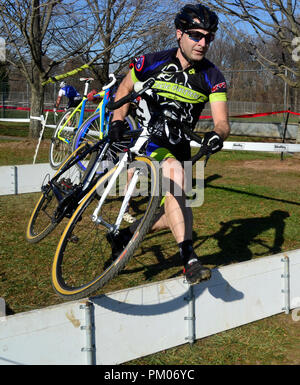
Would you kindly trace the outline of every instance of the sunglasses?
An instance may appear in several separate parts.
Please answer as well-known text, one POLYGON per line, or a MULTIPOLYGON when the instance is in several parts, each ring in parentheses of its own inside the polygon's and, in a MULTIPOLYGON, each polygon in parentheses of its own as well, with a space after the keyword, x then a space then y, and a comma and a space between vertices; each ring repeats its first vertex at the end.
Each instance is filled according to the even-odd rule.
POLYGON ((214 40, 214 36, 216 36, 212 33, 203 34, 203 33, 196 31, 184 31, 184 33, 186 33, 190 39, 194 41, 194 42, 198 42, 204 38, 205 39, 205 43, 208 44, 214 40))

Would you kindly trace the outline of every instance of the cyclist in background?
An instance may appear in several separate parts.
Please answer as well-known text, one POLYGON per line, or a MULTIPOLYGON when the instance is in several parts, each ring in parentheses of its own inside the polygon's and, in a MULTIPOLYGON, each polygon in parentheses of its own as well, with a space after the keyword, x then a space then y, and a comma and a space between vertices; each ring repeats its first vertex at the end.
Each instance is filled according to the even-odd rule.
MULTIPOLYGON (((118 88, 115 101, 132 92, 135 83, 139 81, 143 82, 152 77, 157 81, 148 92, 148 97, 140 100, 138 111, 140 123, 144 129, 152 132, 146 148, 146 154, 161 162, 163 176, 169 180, 169 185, 178 186, 184 192, 184 170, 182 166, 182 162, 191 158, 190 143, 180 129, 181 121, 193 130, 207 101, 210 103, 214 126, 214 130, 205 134, 202 143, 209 147, 211 153, 215 153, 222 149, 224 140, 228 137, 230 130, 227 105, 226 82, 223 75, 215 65, 204 57, 214 37, 218 26, 218 16, 208 8, 199 4, 186 4, 176 16, 175 21, 176 32, 178 47, 168 50, 144 55, 134 60, 131 65, 131 69, 118 88), (150 95, 164 109, 164 114, 170 118, 167 124, 148 99, 150 95)), ((164 204, 151 231, 169 228, 177 242, 184 267, 183 271, 189 284, 194 284, 211 277, 211 272, 209 268, 202 265, 194 250, 192 236, 193 219, 191 207, 187 207, 184 193, 180 196, 170 189, 166 193, 164 204)), ((125 105, 114 112, 109 134, 114 140, 120 140, 125 129, 124 120, 129 106, 125 105)), ((111 240, 113 257, 119 255, 131 237, 137 225, 135 222, 127 228, 122 230, 111 240)))
POLYGON ((73 86, 67 84, 63 80, 60 84, 60 90, 59 90, 56 102, 54 106, 54 112, 56 112, 56 110, 59 106, 61 102, 62 97, 64 96, 68 98, 68 104, 66 108, 67 109, 78 106, 82 100, 82 98, 80 94, 73 86))

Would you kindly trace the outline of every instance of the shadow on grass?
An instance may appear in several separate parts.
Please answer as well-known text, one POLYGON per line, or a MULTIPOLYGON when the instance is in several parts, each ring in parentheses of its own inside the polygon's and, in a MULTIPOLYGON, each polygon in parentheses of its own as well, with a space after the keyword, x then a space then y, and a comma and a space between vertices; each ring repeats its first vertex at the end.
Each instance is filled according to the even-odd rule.
POLYGON ((270 200, 282 203, 300 206, 300 202, 293 201, 282 199, 271 197, 264 195, 249 192, 223 186, 219 186, 211 185, 210 183, 215 180, 221 178, 222 178, 222 176, 217 174, 215 174, 208 177, 205 179, 204 184, 205 188, 209 187, 209 188, 221 190, 229 192, 236 193, 253 197, 255 197, 263 199, 270 200))
MULTIPOLYGON (((197 250, 207 239, 216 239, 220 250, 216 253, 199 256, 203 264, 218 266, 247 261, 253 259, 253 254, 250 248, 255 244, 265 247, 270 255, 280 253, 284 242, 285 219, 290 216, 287 211, 275 210, 269 216, 263 217, 240 219, 220 223, 220 230, 214 234, 206 236, 197 236, 194 232, 194 248, 197 250), (275 232, 274 240, 272 245, 259 238, 259 234, 274 228, 275 232)), ((182 262, 178 252, 167 258, 164 255, 164 246, 160 244, 156 244, 146 247, 142 244, 139 252, 135 256, 141 266, 124 270, 119 274, 128 274, 142 272, 148 282, 162 271, 175 267, 179 268, 178 272, 167 278, 173 278, 182 275, 182 262), (142 256, 148 252, 153 252, 157 261, 150 265, 143 262, 142 256)), ((155 233, 148 236, 147 240, 159 236, 155 233)), ((160 237, 168 233, 168 231, 158 233, 160 237)), ((255 256, 260 255, 256 253, 255 256)))
MULTIPOLYGON (((152 281, 152 279, 163 271, 168 269, 173 268, 178 266, 179 271, 171 276, 168 276, 167 279, 176 277, 182 275, 182 262, 180 258, 179 252, 174 254, 170 257, 165 257, 164 252, 164 248, 159 244, 149 246, 145 247, 142 243, 137 253, 135 253, 134 257, 140 266, 132 268, 125 267, 127 268, 121 271, 118 275, 126 275, 141 272, 143 272, 144 276, 147 281, 152 281), (149 252, 154 254, 156 261, 151 264, 143 262, 143 256, 149 252)), ((156 237, 168 234, 167 230, 159 233, 153 234, 149 237, 156 237)), ((147 241, 151 238, 147 237, 147 241)))
MULTIPOLYGON (((285 219, 290 216, 287 211, 275 210, 269 216, 256 218, 238 219, 220 223, 221 227, 219 231, 209 237, 214 238, 217 242, 220 249, 220 252, 200 257, 203 264, 212 264, 217 266, 229 264, 235 262, 242 262, 252 259, 253 254, 250 248, 251 245, 256 244, 260 245, 266 248, 269 254, 274 254, 279 253, 282 251, 281 247, 284 241, 284 237, 285 219), (265 231, 269 230, 274 228, 275 232, 273 243, 271 246, 267 243, 257 237, 265 231)), ((199 244, 195 243, 195 247, 199 247, 205 240, 205 239, 199 244)))
MULTIPOLYGON (((193 233, 194 245, 196 250, 208 239, 214 239, 217 241, 220 251, 214 254, 200 255, 202 264, 218 266, 241 262, 249 260, 254 257, 250 247, 256 244, 264 246, 269 254, 276 254, 282 251, 281 247, 284 241, 284 237, 285 219, 290 216, 287 211, 275 210, 269 216, 263 217, 238 219, 220 223, 220 230, 214 234, 200 237, 193 233), (270 229, 275 229, 275 235, 272 247, 260 238, 259 240, 259 235, 270 229)), ((140 250, 135 256, 140 266, 130 269, 123 270, 120 274, 127 274, 143 272, 147 281, 150 281, 162 271, 179 266, 179 271, 166 278, 173 278, 182 275, 182 262, 178 252, 172 256, 167 258, 164 255, 165 244, 156 244, 155 239, 153 243, 150 247, 146 247, 142 244, 140 250), (152 252, 158 261, 150 265, 143 262, 142 256, 148 252, 152 252)), ((217 173, 205 179, 205 187, 215 188, 237 193, 291 204, 300 205, 300 203, 270 197, 235 189, 219 186, 214 186, 209 183, 222 177, 217 173)), ((169 231, 161 231, 158 233, 148 234, 147 240, 163 236, 169 233, 169 231)), ((255 256, 260 256, 256 252, 255 256)))

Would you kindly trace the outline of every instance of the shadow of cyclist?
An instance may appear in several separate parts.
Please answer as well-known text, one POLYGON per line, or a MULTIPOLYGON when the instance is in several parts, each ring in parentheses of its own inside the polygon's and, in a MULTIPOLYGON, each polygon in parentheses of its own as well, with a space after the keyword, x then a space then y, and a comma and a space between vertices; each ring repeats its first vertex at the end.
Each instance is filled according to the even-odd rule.
POLYGON ((281 247, 284 241, 285 218, 289 217, 289 213, 281 210, 275 210, 269 216, 265 217, 241 219, 232 220, 227 222, 221 222, 221 227, 219 231, 211 236, 217 240, 220 251, 218 253, 201 257, 201 262, 205 264, 222 265, 234 262, 240 262, 250 260, 253 256, 250 246, 254 244, 258 244, 266 248, 270 254, 281 253, 281 247), (271 246, 263 240, 259 238, 259 235, 270 229, 275 229, 275 234, 273 243, 271 246))

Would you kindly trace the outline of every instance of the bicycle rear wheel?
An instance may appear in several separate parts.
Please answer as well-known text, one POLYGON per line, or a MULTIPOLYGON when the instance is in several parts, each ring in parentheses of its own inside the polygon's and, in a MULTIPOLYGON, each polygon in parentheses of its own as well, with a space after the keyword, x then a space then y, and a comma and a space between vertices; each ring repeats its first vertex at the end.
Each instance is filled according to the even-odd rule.
POLYGON ((59 168, 69 155, 72 151, 73 140, 79 121, 80 114, 77 112, 73 115, 69 121, 68 120, 75 109, 70 107, 62 117, 58 123, 51 141, 49 152, 49 160, 51 167, 55 170, 59 168), (66 124, 62 131, 60 133, 60 129, 66 124))
MULTIPOLYGON (((42 193, 33 211, 28 223, 26 233, 26 237, 29 242, 36 243, 40 241, 53 231, 63 218, 64 215, 58 210, 59 203, 54 193, 53 189, 47 181, 44 181, 42 188, 42 193)), ((84 145, 83 145, 70 155, 61 166, 51 181, 55 180, 55 187, 60 190, 61 195, 64 196, 72 192, 80 182, 82 176, 76 164, 71 167, 67 167, 80 153, 84 149, 84 145), (58 178, 56 177, 64 167, 66 169, 58 178)))
MULTIPOLYGON (((100 121, 100 114, 101 113, 97 112, 89 117, 81 126, 74 138, 73 145, 73 150, 79 147, 83 142, 95 143, 99 141, 101 124, 100 121)), ((127 148, 130 143, 130 140, 124 140, 120 142, 115 142, 110 148, 106 156, 106 160, 111 161, 115 163, 118 159, 118 155, 123 152, 125 148, 127 148)), ((125 123, 128 130, 133 130, 137 128, 135 121, 129 114, 125 119, 125 123)), ((90 159, 91 158, 87 157, 83 160, 79 162, 78 161, 78 165, 84 172, 85 170, 90 159)), ((97 172, 101 174, 101 171, 97 172)))
MULTIPOLYGON (((125 248, 114 261, 111 256, 112 248, 106 237, 110 233, 109 226, 114 226, 124 197, 115 194, 116 185, 112 187, 111 191, 105 200, 98 217, 99 221, 92 221, 92 215, 99 202, 99 198, 116 169, 116 166, 102 176, 92 190, 87 194, 70 219, 63 233, 56 250, 52 268, 52 282, 54 289, 59 296, 70 299, 79 299, 89 295, 105 285, 109 281, 118 274, 132 256, 153 223, 155 214, 160 201, 160 171, 156 168, 156 164, 149 157, 137 157, 134 163, 135 170, 139 170, 139 178, 134 193, 131 198, 131 206, 138 221, 134 233, 125 248)), ((129 226, 122 219, 120 229, 129 226)), ((125 178, 128 173, 124 169, 125 178)))

